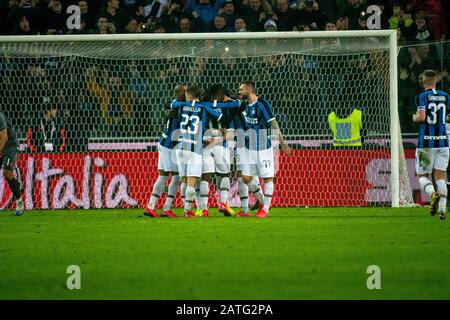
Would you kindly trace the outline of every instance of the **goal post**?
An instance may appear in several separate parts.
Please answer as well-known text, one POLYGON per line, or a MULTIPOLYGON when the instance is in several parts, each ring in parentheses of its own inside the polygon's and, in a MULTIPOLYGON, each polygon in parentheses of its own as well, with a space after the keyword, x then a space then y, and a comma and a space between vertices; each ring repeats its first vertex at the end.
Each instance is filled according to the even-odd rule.
MULTIPOLYGON (((151 192, 151 186, 156 176, 156 148, 167 108, 176 85, 180 83, 198 84, 205 89, 215 83, 225 84, 234 94, 243 80, 254 80, 257 91, 271 102, 283 133, 294 151, 291 159, 276 152, 279 166, 274 203, 280 206, 361 206, 380 205, 396 207, 409 205, 413 203, 400 132, 397 97, 397 30, 349 31, 157 34, 0 36, 1 109, 17 128, 22 150, 18 162, 22 180, 26 186, 27 208, 71 208, 133 207, 142 206, 151 192), (38 130, 45 109, 50 104, 58 105, 58 124, 65 129, 62 149, 33 151, 29 148, 33 130, 38 130), (355 109, 361 109, 363 122, 362 147, 335 147, 329 117, 333 111, 339 120, 346 118, 355 109), (47 176, 50 170, 60 170, 59 175, 47 176)), ((0 187, 1 207, 7 207, 11 203, 7 188, 0 187)), ((340 125, 339 134, 348 135, 351 127, 340 125)), ((238 204, 237 192, 232 190, 238 204)))

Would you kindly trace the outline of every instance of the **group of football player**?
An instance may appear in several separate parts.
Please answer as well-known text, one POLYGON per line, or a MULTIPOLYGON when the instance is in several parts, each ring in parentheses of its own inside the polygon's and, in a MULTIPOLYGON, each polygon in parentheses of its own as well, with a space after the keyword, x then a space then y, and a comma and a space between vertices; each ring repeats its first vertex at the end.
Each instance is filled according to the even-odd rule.
POLYGON ((267 100, 255 94, 255 85, 250 81, 245 81, 240 84, 238 97, 235 101, 227 88, 218 84, 213 85, 205 92, 195 85, 187 86, 183 84, 177 85, 174 91, 175 97, 167 114, 166 124, 158 145, 158 177, 153 186, 152 194, 143 214, 150 217, 177 217, 172 210, 173 201, 181 184, 181 196, 184 206, 183 218, 191 218, 196 216, 209 217, 208 204, 209 188, 215 175, 219 180, 220 198, 218 210, 226 216, 250 217, 250 209, 258 209, 254 217, 267 218, 274 191, 275 163, 272 137, 277 141, 282 152, 291 155, 291 150, 284 139, 270 104, 267 100), (242 209, 236 214, 228 204, 228 197, 231 183, 230 176, 236 177, 242 209), (166 186, 170 175, 171 179, 166 194, 166 200, 159 216, 155 207, 166 186), (249 192, 253 193, 258 201, 249 209, 249 192), (265 183, 263 192, 259 178, 265 183), (194 199, 197 209, 194 214, 193 210, 194 199))

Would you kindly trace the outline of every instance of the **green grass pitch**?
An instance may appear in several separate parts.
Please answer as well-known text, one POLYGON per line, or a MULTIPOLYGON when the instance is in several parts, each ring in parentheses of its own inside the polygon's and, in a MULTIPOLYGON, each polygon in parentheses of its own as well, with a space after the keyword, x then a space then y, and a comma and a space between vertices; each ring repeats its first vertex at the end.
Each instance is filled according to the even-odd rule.
POLYGON ((211 209, 212 217, 189 219, 151 219, 143 216, 141 210, 37 211, 27 212, 21 217, 15 217, 12 212, 0 212, 0 299, 450 299, 450 221, 428 216, 427 208, 273 208, 269 219, 243 218, 227 218, 218 215, 216 209, 211 209), (69 276, 66 272, 68 265, 78 265, 81 269, 81 290, 67 290, 66 281, 69 276), (367 290, 368 265, 378 265, 381 270, 381 290, 367 290))

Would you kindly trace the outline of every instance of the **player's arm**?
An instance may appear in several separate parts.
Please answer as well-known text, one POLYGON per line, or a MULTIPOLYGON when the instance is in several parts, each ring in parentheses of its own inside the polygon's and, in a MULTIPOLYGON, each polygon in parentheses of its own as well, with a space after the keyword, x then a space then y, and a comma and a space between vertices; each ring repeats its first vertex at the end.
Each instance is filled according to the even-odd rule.
MULTIPOLYGON (((216 111, 208 105, 202 104, 204 107, 205 112, 206 110, 206 115, 210 118, 214 119, 218 121, 221 121, 223 118, 223 114, 216 111)), ((223 122, 222 124, 224 124, 223 122)))
POLYGON ((413 114, 413 121, 417 123, 419 123, 424 122, 426 118, 426 114, 425 110, 426 108, 424 96, 420 95, 419 95, 416 100, 417 100, 417 110, 415 114, 413 114))
POLYGON ((241 103, 240 100, 229 100, 225 102, 219 102, 216 100, 212 101, 214 102, 202 102, 202 105, 212 108, 229 109, 236 108, 240 107, 241 103))
POLYGON ((420 109, 422 110, 417 110, 415 114, 413 114, 413 121, 417 123, 419 123, 424 122, 426 118, 426 114, 424 109, 420 109))
POLYGON ((272 119, 274 120, 270 121, 271 129, 275 131, 280 144, 281 151, 287 155, 291 155, 291 149, 285 141, 280 129, 278 122, 277 123, 276 119, 272 119))
POLYGON ((287 155, 291 155, 291 149, 285 141, 280 129, 278 122, 277 122, 271 106, 267 101, 262 101, 259 105, 262 112, 264 118, 267 123, 270 124, 271 129, 275 132, 280 145, 281 151, 287 155))

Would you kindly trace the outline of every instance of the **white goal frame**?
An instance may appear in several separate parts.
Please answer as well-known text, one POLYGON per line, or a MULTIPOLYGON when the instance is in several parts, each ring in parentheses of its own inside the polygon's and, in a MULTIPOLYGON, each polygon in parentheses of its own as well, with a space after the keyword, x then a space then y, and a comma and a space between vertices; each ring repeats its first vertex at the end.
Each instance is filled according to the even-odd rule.
POLYGON ((391 167, 391 201, 392 207, 400 207, 400 161, 399 157, 400 139, 400 131, 398 109, 397 60, 397 34, 396 30, 362 30, 360 31, 319 31, 297 32, 255 32, 233 33, 197 33, 175 34, 121 34, 99 35, 49 35, 27 36, 0 36, 0 46, 5 43, 25 43, 48 42, 90 42, 129 41, 193 40, 237 40, 260 39, 315 39, 334 37, 338 38, 373 37, 384 37, 389 39, 389 64, 390 86, 390 135, 391 167))

